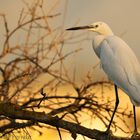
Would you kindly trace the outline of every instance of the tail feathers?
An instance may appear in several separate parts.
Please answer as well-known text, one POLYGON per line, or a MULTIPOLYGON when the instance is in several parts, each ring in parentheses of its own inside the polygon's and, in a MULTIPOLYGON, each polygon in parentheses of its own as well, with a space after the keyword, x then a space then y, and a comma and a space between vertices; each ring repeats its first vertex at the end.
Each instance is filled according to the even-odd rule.
POLYGON ((131 101, 133 105, 138 106, 140 106, 140 101, 136 101, 136 100, 130 98, 131 101))
POLYGON ((129 93, 131 93, 131 96, 129 96, 131 101, 133 105, 138 106, 140 106, 140 91, 139 93, 140 89, 139 88, 139 92, 137 88, 137 90, 133 90, 129 93))
POLYGON ((129 96, 131 101, 133 105, 138 106, 140 106, 140 86, 137 85, 139 84, 135 84, 135 86, 130 85, 127 93, 128 93, 128 97, 129 96))

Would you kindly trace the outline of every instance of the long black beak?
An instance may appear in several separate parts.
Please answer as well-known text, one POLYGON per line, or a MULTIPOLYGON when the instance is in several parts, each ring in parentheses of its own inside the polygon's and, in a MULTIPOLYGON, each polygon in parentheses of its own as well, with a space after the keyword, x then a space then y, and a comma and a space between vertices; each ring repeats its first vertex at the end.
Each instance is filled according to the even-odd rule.
POLYGON ((77 30, 90 29, 94 27, 91 25, 87 26, 84 26, 74 27, 66 29, 67 30, 77 30))

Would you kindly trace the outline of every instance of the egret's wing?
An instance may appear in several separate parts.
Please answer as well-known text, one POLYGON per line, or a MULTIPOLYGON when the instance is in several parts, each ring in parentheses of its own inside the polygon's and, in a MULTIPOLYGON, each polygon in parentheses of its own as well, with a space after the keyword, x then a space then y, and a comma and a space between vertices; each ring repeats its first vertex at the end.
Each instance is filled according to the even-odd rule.
POLYGON ((100 45, 101 48, 100 57, 103 70, 106 72, 110 79, 114 81, 114 83, 120 87, 122 89, 129 95, 132 100, 136 100, 138 99, 137 97, 139 94, 139 104, 140 102, 140 86, 139 88, 140 82, 140 65, 134 53, 133 52, 124 41, 119 38, 115 36, 111 36, 104 39, 100 45), (132 92, 134 93, 129 93, 132 92))
POLYGON ((140 85, 140 65, 134 53, 130 47, 122 40, 119 38, 115 36, 114 37, 112 36, 107 39, 108 44, 110 44, 110 46, 114 54, 114 55, 119 62, 121 66, 122 66, 124 70, 128 75, 128 77, 131 83, 135 85, 136 83, 140 85))

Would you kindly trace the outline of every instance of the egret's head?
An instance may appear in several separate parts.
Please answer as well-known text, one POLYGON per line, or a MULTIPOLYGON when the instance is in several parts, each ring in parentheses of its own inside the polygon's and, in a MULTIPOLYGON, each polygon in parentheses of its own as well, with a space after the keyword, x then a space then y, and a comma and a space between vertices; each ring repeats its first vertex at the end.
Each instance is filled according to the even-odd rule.
POLYGON ((78 27, 73 27, 66 30, 79 30, 86 29, 97 33, 103 35, 113 35, 113 33, 109 26, 105 23, 103 22, 96 22, 92 24, 91 25, 78 27))

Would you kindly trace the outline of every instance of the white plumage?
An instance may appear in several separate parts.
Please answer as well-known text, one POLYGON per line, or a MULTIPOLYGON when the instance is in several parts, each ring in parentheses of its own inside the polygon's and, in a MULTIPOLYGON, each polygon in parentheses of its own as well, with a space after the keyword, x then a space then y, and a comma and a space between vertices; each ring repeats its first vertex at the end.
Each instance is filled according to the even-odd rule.
POLYGON ((116 101, 115 106, 107 131, 109 130, 115 113, 117 109, 119 102, 117 87, 121 88, 130 98, 133 104, 134 118, 134 133, 131 137, 138 135, 136 124, 136 115, 135 106, 140 106, 140 65, 134 53, 130 47, 120 38, 114 35, 112 31, 108 25, 106 23, 102 22, 97 22, 87 26, 75 27, 67 29, 68 30, 74 30, 85 29, 90 30, 97 33, 99 35, 96 35, 93 39, 93 48, 97 56, 99 57, 101 65, 104 71, 113 82, 114 82, 115 86, 116 101))
MULTIPOLYGON (((101 60, 101 64, 104 71, 112 81, 126 93, 127 93, 131 100, 134 105, 139 106, 140 104, 140 65, 135 55, 131 49, 123 40, 116 36, 112 35, 110 36, 105 36, 104 38, 98 46, 95 45, 97 44, 93 44, 97 47, 94 48, 96 53, 100 59, 101 60), (97 51, 99 48, 99 52, 97 51)), ((95 38, 95 40, 97 36, 98 37, 97 35, 95 38)))
POLYGON ((96 54, 99 58, 101 63, 101 65, 104 71, 113 82, 127 94, 130 98, 134 106, 140 106, 140 65, 134 53, 130 47, 120 38, 114 35, 112 31, 108 25, 106 23, 102 22, 97 22, 88 26, 76 27, 70 28, 66 30, 72 30, 87 29, 97 33, 99 35, 96 35, 93 39, 93 48, 96 54))

